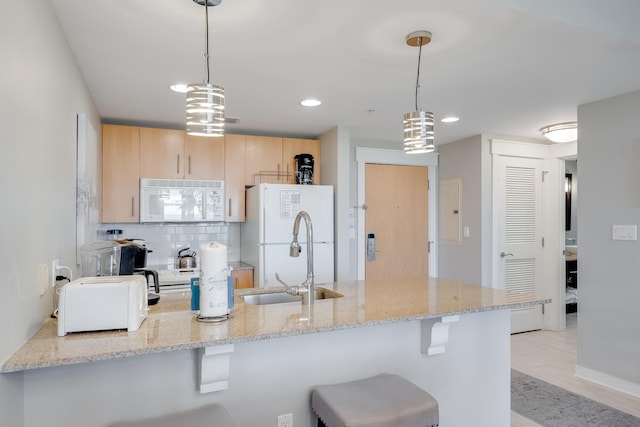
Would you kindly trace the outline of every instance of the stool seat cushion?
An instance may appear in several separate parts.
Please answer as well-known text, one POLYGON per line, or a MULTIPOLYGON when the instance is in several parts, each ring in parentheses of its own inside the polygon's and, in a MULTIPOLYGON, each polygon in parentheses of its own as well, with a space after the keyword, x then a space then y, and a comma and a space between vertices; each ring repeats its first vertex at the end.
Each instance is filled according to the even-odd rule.
POLYGON ((188 426, 209 427, 233 427, 233 423, 227 411, 223 406, 215 404, 211 404, 194 409, 186 411, 147 419, 143 420, 120 422, 111 425, 111 427, 184 427, 188 426))
POLYGON ((426 427, 437 426, 439 422, 438 402, 424 390, 400 376, 391 374, 382 374, 370 378, 338 384, 317 386, 312 392, 311 399, 311 405, 313 410, 328 427, 357 427, 361 426, 380 427, 426 427))

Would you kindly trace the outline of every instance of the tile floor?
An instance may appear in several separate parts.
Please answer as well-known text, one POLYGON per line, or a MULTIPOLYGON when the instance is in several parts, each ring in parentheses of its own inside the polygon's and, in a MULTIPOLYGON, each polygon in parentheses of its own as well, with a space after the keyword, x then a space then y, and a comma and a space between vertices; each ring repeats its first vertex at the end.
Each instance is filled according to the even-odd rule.
MULTIPOLYGON (((567 329, 561 332, 539 331, 511 335, 511 364, 513 368, 527 374, 633 415, 640 417, 640 398, 629 395, 574 376, 577 348, 577 312, 567 315, 567 329)), ((539 425, 513 412, 512 413, 511 427, 533 427, 539 425)))

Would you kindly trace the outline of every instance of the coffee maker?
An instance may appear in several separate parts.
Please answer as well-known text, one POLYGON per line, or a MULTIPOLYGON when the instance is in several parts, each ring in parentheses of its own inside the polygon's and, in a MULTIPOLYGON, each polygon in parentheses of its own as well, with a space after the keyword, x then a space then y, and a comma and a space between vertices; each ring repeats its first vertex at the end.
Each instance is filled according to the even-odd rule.
POLYGON ((314 185, 314 162, 313 155, 305 153, 294 155, 296 175, 296 184, 314 185))
POLYGON ((126 275, 141 274, 145 276, 148 282, 153 277, 155 293, 148 292, 148 303, 151 305, 156 303, 159 299, 159 280, 157 271, 146 269, 146 258, 148 250, 145 245, 134 241, 136 239, 122 239, 120 240, 105 240, 93 242, 85 245, 81 248, 82 259, 81 272, 83 277, 119 276, 126 275))

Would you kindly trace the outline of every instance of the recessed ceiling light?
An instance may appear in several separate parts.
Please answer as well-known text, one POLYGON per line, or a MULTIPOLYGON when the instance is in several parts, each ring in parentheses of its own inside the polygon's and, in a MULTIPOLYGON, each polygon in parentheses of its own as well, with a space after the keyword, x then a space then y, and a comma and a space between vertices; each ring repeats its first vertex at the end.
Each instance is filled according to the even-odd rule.
POLYGON ((320 101, 316 99, 305 99, 300 102, 300 103, 302 106, 309 107, 315 107, 321 105, 321 101, 320 101))
POLYGON ((174 84, 170 86, 170 90, 171 90, 178 93, 186 93, 187 89, 187 84, 179 83, 178 84, 174 84))
POLYGON ((441 122, 446 123, 451 123, 456 122, 460 119, 457 117, 453 116, 449 116, 441 119, 441 122))

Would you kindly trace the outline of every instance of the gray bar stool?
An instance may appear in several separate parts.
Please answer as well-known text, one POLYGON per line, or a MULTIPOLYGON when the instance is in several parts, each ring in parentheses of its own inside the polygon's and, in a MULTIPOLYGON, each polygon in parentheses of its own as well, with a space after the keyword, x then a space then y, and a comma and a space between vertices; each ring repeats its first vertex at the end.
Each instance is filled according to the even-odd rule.
POLYGON ((311 407, 318 417, 318 426, 337 427, 352 427, 359 426, 382 427, 428 427, 439 426, 439 413, 437 401, 428 393, 402 377, 390 374, 382 374, 370 378, 337 384, 317 386, 312 390, 311 399, 311 407))
POLYGON ((233 427, 234 425, 229 415, 223 406, 215 404, 211 404, 183 412, 181 412, 142 420, 113 423, 110 427, 184 427, 189 426, 208 427, 233 427))

